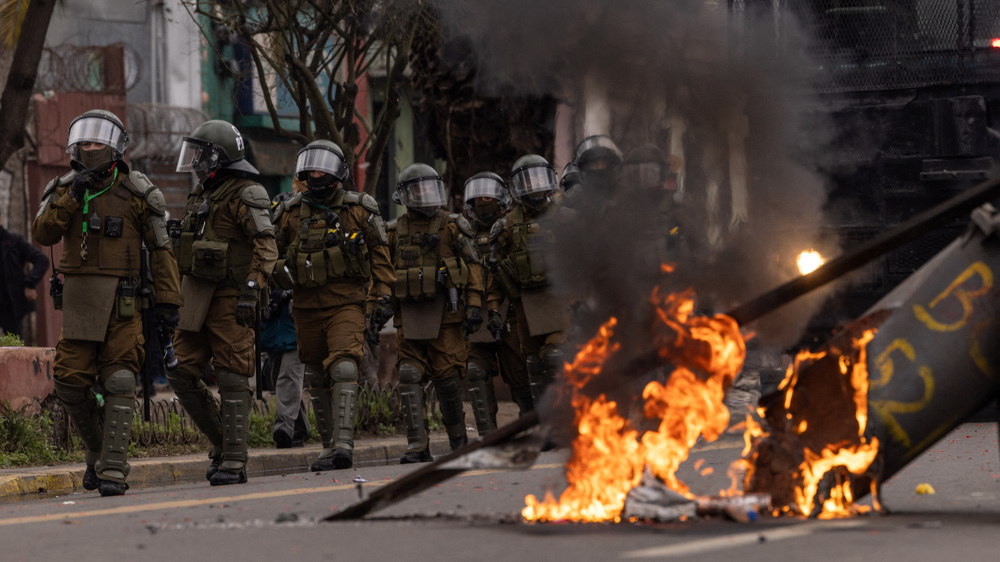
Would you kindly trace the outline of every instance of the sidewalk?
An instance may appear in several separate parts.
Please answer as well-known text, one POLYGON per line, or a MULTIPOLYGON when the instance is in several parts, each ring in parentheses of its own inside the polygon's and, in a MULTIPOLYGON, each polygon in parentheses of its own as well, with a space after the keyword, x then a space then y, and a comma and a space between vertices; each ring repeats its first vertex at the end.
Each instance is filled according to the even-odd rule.
MULTIPOLYGON (((10 502, 26 499, 33 495, 57 495, 83 491, 82 479, 85 468, 83 462, 45 467, 26 467, 0 470, 0 502, 10 502)), ((132 469, 127 480, 132 488, 136 489, 190 482, 201 482, 207 484, 204 474, 210 462, 206 454, 129 460, 132 469)), ((322 448, 319 444, 311 443, 301 448, 281 449, 271 448, 251 449, 248 470, 248 478, 308 472, 310 464, 315 460, 322 448)), ((364 438, 356 441, 354 452, 354 467, 359 468, 396 464, 406 449, 406 436, 384 438, 364 438)), ((446 434, 441 431, 431 433, 430 450, 435 457, 450 453, 446 434)), ((517 406, 510 402, 499 402, 498 425, 505 425, 517 418, 517 406)), ((465 408, 470 439, 476 437, 470 405, 466 403, 465 408)), ((352 474, 351 470, 331 471, 330 475, 352 474)))

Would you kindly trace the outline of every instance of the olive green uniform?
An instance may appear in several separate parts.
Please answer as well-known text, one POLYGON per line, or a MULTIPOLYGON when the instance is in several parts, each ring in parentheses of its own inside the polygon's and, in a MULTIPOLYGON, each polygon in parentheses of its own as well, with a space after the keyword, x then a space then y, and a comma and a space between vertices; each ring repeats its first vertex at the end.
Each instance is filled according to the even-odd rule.
POLYGON ((299 358, 305 365, 305 373, 324 448, 320 460, 332 456, 335 449, 352 451, 357 399, 358 367, 363 357, 363 334, 365 326, 365 302, 370 288, 373 295, 390 295, 395 279, 388 252, 386 231, 375 198, 342 189, 335 189, 324 201, 315 201, 311 193, 293 195, 275 207, 274 216, 278 249, 287 258, 277 263, 274 280, 293 290, 293 307, 299 358))
POLYGON ((236 308, 241 288, 251 279, 263 288, 278 256, 269 212, 270 200, 264 188, 250 179, 233 177, 208 190, 199 185, 190 193, 179 229, 171 232, 183 281, 182 286, 187 305, 181 311, 181 322, 174 343, 179 366, 166 375, 181 404, 214 446, 210 456, 221 463, 218 469, 232 473, 241 473, 246 465, 250 391, 248 380, 255 372, 253 326, 240 326, 236 320, 236 308), (209 361, 215 368, 222 405, 221 410, 212 393, 201 380, 209 361))
MULTIPOLYGON (((540 245, 541 227, 539 220, 541 214, 524 205, 517 205, 502 219, 493 225, 492 237, 499 265, 496 275, 491 277, 487 300, 489 311, 498 311, 502 301, 506 298, 512 300, 521 350, 525 358, 525 364, 533 398, 536 405, 545 389, 562 367, 563 355, 560 347, 566 340, 564 329, 565 323, 565 306, 551 312, 559 318, 549 322, 549 328, 532 330, 524 302, 531 297, 544 295, 550 291, 545 268, 545 259, 540 245)), ((549 208, 558 209, 550 204, 549 208)))
POLYGON ((70 297, 64 301, 64 332, 57 343, 54 370, 56 394, 64 404, 87 449, 87 465, 95 468, 100 479, 124 482, 129 470, 127 454, 135 395, 135 376, 144 360, 140 304, 134 295, 139 278, 142 244, 151 251, 149 261, 157 302, 183 305, 177 266, 171 250, 164 219, 165 207, 162 193, 141 173, 134 171, 126 175, 115 170, 106 186, 91 187, 82 203, 69 195, 75 172, 49 182, 44 191, 40 208, 32 227, 32 236, 41 244, 51 246, 63 240, 62 256, 56 271, 64 274, 67 293, 81 295, 81 300, 70 297), (65 328, 79 325, 81 315, 92 314, 91 321, 101 324, 107 319, 107 330, 84 339, 67 338, 65 328), (90 387, 99 379, 105 389, 103 432, 96 398, 90 387), (100 302, 107 303, 107 307, 93 306, 100 302))
MULTIPOLYGON (((512 397, 518 405, 522 415, 534 409, 523 355, 521 351, 516 318, 512 307, 508 306, 502 312, 507 316, 500 340, 495 340, 485 323, 478 332, 470 336, 469 355, 467 366, 467 384, 478 429, 481 436, 497 428, 496 416, 498 408, 493 391, 493 378, 498 372, 510 388, 512 397)), ((476 228, 475 242, 484 266, 483 271, 488 288, 492 274, 490 270, 491 264, 496 259, 492 249, 500 230, 492 231, 491 226, 475 221, 476 228)))
POLYGON ((423 407, 423 382, 429 378, 434 384, 441 406, 442 417, 453 448, 466 439, 461 383, 468 357, 468 345, 463 331, 467 307, 481 307, 484 288, 481 265, 473 241, 474 232, 465 217, 438 210, 430 218, 414 210, 389 223, 388 246, 395 273, 393 290, 400 390, 407 426, 408 452, 425 452, 428 444, 423 407))

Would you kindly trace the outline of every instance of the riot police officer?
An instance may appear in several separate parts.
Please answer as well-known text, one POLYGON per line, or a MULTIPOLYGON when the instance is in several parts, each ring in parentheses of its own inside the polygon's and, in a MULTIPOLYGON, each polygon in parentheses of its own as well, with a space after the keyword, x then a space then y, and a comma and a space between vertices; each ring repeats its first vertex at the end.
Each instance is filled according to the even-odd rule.
POLYGON ((579 143, 574 153, 573 161, 579 170, 581 184, 586 189, 598 192, 609 192, 614 188, 618 169, 622 162, 622 153, 615 143, 608 137, 604 135, 594 135, 586 138, 579 143))
POLYGON ((369 195, 343 189, 349 173, 341 148, 329 140, 316 140, 299 151, 296 162, 296 178, 306 184, 307 192, 295 194, 277 206, 274 215, 279 250, 285 255, 276 268, 274 281, 293 290, 293 306, 299 357, 306 367, 305 373, 324 450, 310 467, 314 472, 353 467, 353 438, 357 407, 359 368, 364 353, 362 335, 365 329, 365 304, 370 282, 378 311, 377 322, 384 324, 392 315, 390 302, 391 288, 395 280, 389 259, 386 230, 376 201, 369 195))
POLYGON ((536 405, 547 387, 562 367, 564 361, 561 346, 565 341, 566 301, 552 293, 545 267, 542 224, 538 221, 550 207, 551 200, 560 191, 554 169, 542 156, 530 154, 520 158, 514 163, 509 184, 512 197, 518 203, 503 220, 494 225, 494 237, 500 262, 497 274, 492 278, 488 298, 488 326, 491 331, 502 330, 503 320, 499 311, 499 304, 505 297, 513 301, 521 348, 524 355, 532 397, 536 405))
MULTIPOLYGON (((508 307, 500 306, 507 314, 507 321, 499 334, 492 334, 485 327, 470 336, 469 359, 467 365, 467 386, 479 434, 483 436, 496 428, 497 405, 493 390, 493 378, 498 372, 510 388, 513 399, 518 405, 522 415, 533 408, 524 360, 516 330, 516 320, 508 307)), ((490 270, 499 263, 492 251, 494 239, 490 236, 492 227, 509 209, 511 201, 509 193, 500 176, 491 172, 481 172, 466 180, 464 193, 465 211, 475 229, 475 242, 484 266, 483 271, 486 286, 489 286, 490 270)))
POLYGON ((580 175, 579 169, 573 161, 569 161, 564 167, 560 180, 560 187, 563 193, 567 193, 582 182, 580 175))
POLYGON ((683 234, 678 213, 678 203, 674 200, 673 181, 675 175, 663 152, 655 144, 644 144, 626 151, 618 176, 619 189, 628 193, 628 204, 643 209, 656 210, 647 215, 654 220, 641 221, 631 235, 649 242, 633 257, 642 271, 658 271, 661 263, 674 263, 680 258, 679 253, 683 234))
POLYGON ((277 250, 269 212, 270 200, 266 190, 251 178, 259 172, 245 159, 245 139, 236 127, 226 121, 212 120, 204 123, 183 139, 177 166, 178 172, 193 171, 200 181, 189 195, 181 222, 171 232, 182 277, 182 292, 185 296, 175 348, 180 365, 167 374, 168 381, 188 414, 212 444, 211 463, 206 475, 213 486, 246 482, 247 445, 251 394, 248 380, 255 371, 254 327, 257 318, 261 292, 277 259, 277 250), (214 365, 222 407, 200 377, 210 361, 214 365))
POLYGON ((481 310, 484 287, 480 262, 473 240, 475 233, 466 218, 440 209, 447 202, 443 179, 427 164, 412 164, 400 173, 393 200, 407 208, 406 214, 389 223, 389 247, 396 278, 393 290, 397 335, 399 386, 407 429, 408 448, 400 463, 426 462, 431 460, 424 409, 423 383, 427 378, 433 382, 451 447, 455 449, 467 443, 461 381, 468 357, 466 335, 477 332, 483 321, 481 310))
POLYGON ((53 284, 55 306, 63 309, 63 330, 56 348, 54 389, 86 447, 86 469, 82 485, 89 490, 98 489, 102 496, 123 495, 128 488, 126 481, 129 471, 127 457, 135 396, 135 377, 144 359, 140 302, 137 292, 143 243, 150 252, 150 263, 160 324, 170 332, 177 323, 177 307, 183 303, 177 266, 172 254, 165 222, 165 202, 162 194, 143 173, 129 170, 123 159, 128 139, 120 118, 105 110, 91 110, 74 119, 69 129, 67 148, 74 171, 47 183, 31 234, 41 244, 51 246, 63 240, 63 252, 57 271, 65 275, 64 287, 53 284), (104 388, 103 416, 92 388, 96 379, 104 388))

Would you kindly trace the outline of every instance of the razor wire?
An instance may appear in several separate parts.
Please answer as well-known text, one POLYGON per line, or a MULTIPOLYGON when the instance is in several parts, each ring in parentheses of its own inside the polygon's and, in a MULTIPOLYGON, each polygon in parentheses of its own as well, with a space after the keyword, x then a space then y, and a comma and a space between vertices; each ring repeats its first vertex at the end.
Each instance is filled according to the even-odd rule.
POLYGON ((134 160, 148 160, 164 162, 171 162, 176 160, 183 138, 209 118, 204 113, 197 109, 149 103, 130 103, 127 107, 127 124, 130 138, 129 155, 134 160))
POLYGON ((64 44, 45 48, 39 64, 38 73, 34 89, 39 92, 50 91, 97 92, 129 91, 137 85, 141 78, 143 70, 142 58, 135 48, 125 42, 101 46, 87 46, 64 44), (123 58, 121 74, 115 68, 115 58, 119 49, 123 58))

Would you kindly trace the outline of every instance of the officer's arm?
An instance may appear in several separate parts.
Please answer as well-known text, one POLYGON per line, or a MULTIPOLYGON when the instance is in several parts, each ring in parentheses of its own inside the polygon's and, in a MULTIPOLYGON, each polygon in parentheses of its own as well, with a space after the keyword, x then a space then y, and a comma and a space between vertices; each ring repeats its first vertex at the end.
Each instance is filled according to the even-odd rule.
POLYGON ((265 189, 261 185, 254 184, 242 189, 239 199, 234 199, 232 204, 236 206, 235 215, 240 220, 243 230, 251 239, 253 247, 253 256, 251 260, 248 280, 254 280, 260 287, 265 285, 278 258, 278 251, 275 239, 275 232, 270 219, 270 200, 265 189))
POLYGON ((50 246, 59 242, 65 233, 67 229, 73 214, 79 211, 79 202, 69 195, 69 186, 57 187, 54 183, 58 180, 54 180, 46 188, 37 214, 31 228, 32 237, 39 243, 45 246, 50 246))
POLYGON ((142 238, 149 252, 149 264, 157 303, 174 304, 181 307, 184 303, 184 298, 180 291, 180 278, 178 266, 172 248, 165 221, 165 201, 159 189, 155 188, 146 191, 145 200, 133 199, 133 212, 141 218, 142 238))
POLYGON ((452 233, 454 244, 453 251, 465 262, 469 269, 468 284, 466 290, 466 305, 482 308, 482 302, 485 289, 480 258, 471 233, 471 229, 463 217, 459 217, 454 225, 452 233))
MULTIPOLYGON (((489 276, 486 293, 487 299, 487 309, 491 311, 498 311, 501 304, 506 296, 502 284, 499 279, 499 274, 493 274, 489 276)), ((495 229, 501 229, 491 233, 491 244, 493 248, 494 259, 501 260, 506 256, 508 248, 503 242, 508 239, 506 224, 495 226, 495 229)))
POLYGON ((395 282, 395 275, 389 251, 389 235, 385 223, 380 214, 378 205, 374 198, 367 194, 363 194, 359 206, 363 212, 355 216, 361 221, 364 237, 369 249, 369 257, 372 275, 372 284, 370 288, 370 293, 374 293, 376 297, 380 295, 390 295, 395 282))
POLYGON ((31 271, 25 275, 25 288, 34 288, 41 280, 50 265, 49 259, 43 253, 22 237, 17 236, 18 250, 22 264, 30 262, 33 265, 31 271))
POLYGON ((370 247, 369 251, 372 273, 372 282, 369 287, 366 309, 366 314, 371 314, 377 297, 381 295, 393 295, 395 284, 395 271, 393 267, 393 256, 396 245, 396 229, 389 229, 386 234, 386 241, 384 245, 370 247))

